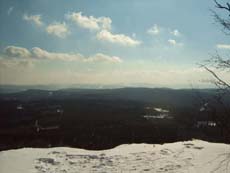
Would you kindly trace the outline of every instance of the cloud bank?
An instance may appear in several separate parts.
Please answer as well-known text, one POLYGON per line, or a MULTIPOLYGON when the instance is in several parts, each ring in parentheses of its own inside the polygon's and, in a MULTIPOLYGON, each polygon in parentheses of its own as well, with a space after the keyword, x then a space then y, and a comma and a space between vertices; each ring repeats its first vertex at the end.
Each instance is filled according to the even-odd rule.
POLYGON ((1 59, 3 60, 7 60, 4 62, 10 64, 10 62, 19 61, 21 62, 23 59, 23 62, 28 61, 32 62, 40 60, 49 60, 68 61, 88 62, 104 62, 117 63, 121 63, 122 59, 119 57, 115 56, 111 56, 101 53, 96 53, 95 55, 89 56, 85 56, 79 53, 62 53, 50 52, 46 50, 42 49, 38 47, 35 47, 30 50, 29 50, 25 48, 13 46, 9 46, 4 49, 2 56, 6 58, 1 59))

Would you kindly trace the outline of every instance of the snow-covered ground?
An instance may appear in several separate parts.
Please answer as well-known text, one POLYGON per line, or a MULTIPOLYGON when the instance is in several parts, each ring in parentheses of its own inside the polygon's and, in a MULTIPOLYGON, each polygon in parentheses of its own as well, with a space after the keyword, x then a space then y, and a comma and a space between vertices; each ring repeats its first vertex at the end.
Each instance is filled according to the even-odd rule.
POLYGON ((138 144, 122 145, 110 150, 94 151, 70 148, 57 148, 41 149, 27 148, 15 150, 4 151, 0 152, 0 173, 86 173, 121 173, 140 172, 163 173, 167 172, 174 173, 209 173, 213 172, 225 173, 229 173, 230 171, 230 146, 225 144, 208 143, 208 142, 197 140, 180 142, 161 145, 145 144, 138 144))

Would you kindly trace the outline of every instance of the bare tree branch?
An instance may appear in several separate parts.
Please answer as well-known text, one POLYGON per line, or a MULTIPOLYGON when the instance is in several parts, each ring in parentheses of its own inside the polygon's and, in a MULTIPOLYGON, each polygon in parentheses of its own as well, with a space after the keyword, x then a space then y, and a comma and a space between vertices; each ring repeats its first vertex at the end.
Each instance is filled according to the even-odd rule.
POLYGON ((217 81, 216 85, 217 84, 223 86, 224 86, 228 89, 230 89, 230 85, 219 77, 215 72, 206 66, 205 65, 201 65, 201 67, 202 67, 206 70, 212 74, 217 81))
POLYGON ((217 54, 212 56, 212 58, 206 61, 206 62, 210 64, 217 69, 224 70, 226 71, 227 69, 229 72, 230 68, 230 61, 229 57, 228 59, 223 59, 217 52, 217 54))
MULTIPOLYGON (((228 19, 221 18, 215 11, 211 10, 211 11, 213 14, 215 21, 220 24, 223 28, 224 29, 222 29, 225 34, 229 35, 230 29, 230 20, 228 19)), ((230 14, 230 11, 229 12, 230 14)))
POLYGON ((222 5, 218 2, 216 1, 218 0, 214 0, 215 4, 216 2, 216 7, 222 9, 224 9, 230 12, 230 4, 228 3, 225 4, 228 6, 224 6, 222 5))
MULTIPOLYGON (((230 93, 230 83, 227 81, 221 78, 217 73, 217 71, 226 71, 230 72, 230 57, 225 58, 218 54, 218 52, 213 56, 212 57, 201 64, 200 67, 204 68, 204 69, 212 75, 214 79, 214 80, 210 82, 215 85, 218 89, 213 98, 208 100, 207 101, 207 102, 211 111, 210 113, 213 115, 218 123, 225 141, 230 141, 230 136, 225 134, 229 134, 230 130, 230 110, 229 101, 226 102, 226 97, 227 99, 230 93)), ((220 9, 223 11, 227 12, 228 15, 225 17, 223 17, 215 11, 211 10, 214 16, 215 21, 223 27, 223 32, 228 35, 230 35, 230 3, 222 4, 217 1, 219 0, 213 0, 216 6, 216 8, 220 9)))

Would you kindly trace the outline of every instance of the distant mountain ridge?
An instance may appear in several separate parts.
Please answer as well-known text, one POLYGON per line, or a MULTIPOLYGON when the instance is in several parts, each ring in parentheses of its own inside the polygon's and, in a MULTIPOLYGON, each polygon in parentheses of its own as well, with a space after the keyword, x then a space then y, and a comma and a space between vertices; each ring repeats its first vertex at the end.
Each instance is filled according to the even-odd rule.
MULTIPOLYGON (((90 99, 88 98, 95 99, 109 99, 107 100, 115 99, 130 100, 144 102, 148 103, 173 105, 190 106, 196 102, 200 96, 204 98, 213 97, 217 90, 215 89, 181 89, 159 88, 128 88, 106 89, 88 89, 72 88, 67 89, 52 90, 34 89, 29 89, 18 92, 12 93, 4 93, 0 94, 0 98, 15 98, 19 100, 29 100, 52 99, 58 99, 56 100, 65 99, 81 99, 85 98, 90 99)), ((230 95, 226 96, 228 101, 230 101, 230 95)))
MULTIPOLYGON (((61 85, 57 85, 53 84, 49 85, 1 85, 0 83, 0 93, 12 93, 24 91, 29 90, 70 90, 79 90, 100 89, 113 89, 132 88, 137 88, 156 89, 171 89, 173 88, 163 87, 155 87, 151 85, 143 85, 145 84, 139 85, 138 84, 132 85, 109 85, 91 84, 83 84, 61 85)), ((203 88, 200 90, 212 90, 214 89, 207 88, 203 88)), ((179 89, 174 89, 177 90, 183 90, 183 88, 179 89)), ((189 90, 189 88, 184 89, 187 90, 189 90)))

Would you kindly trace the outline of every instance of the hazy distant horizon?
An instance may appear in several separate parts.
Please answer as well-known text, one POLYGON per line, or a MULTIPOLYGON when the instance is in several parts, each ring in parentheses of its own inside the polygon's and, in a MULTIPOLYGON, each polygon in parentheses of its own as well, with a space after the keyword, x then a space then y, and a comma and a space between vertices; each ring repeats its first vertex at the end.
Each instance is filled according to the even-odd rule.
POLYGON ((193 85, 185 86, 172 87, 162 86, 156 86, 149 84, 131 84, 127 85, 123 84, 103 84, 105 85, 99 84, 0 84, 0 90, 3 89, 19 88, 24 89, 39 89, 50 90, 69 89, 113 89, 132 88, 140 88, 159 89, 183 89, 215 89, 217 88, 212 85, 207 86, 203 85, 202 87, 200 86, 191 86, 193 85))

